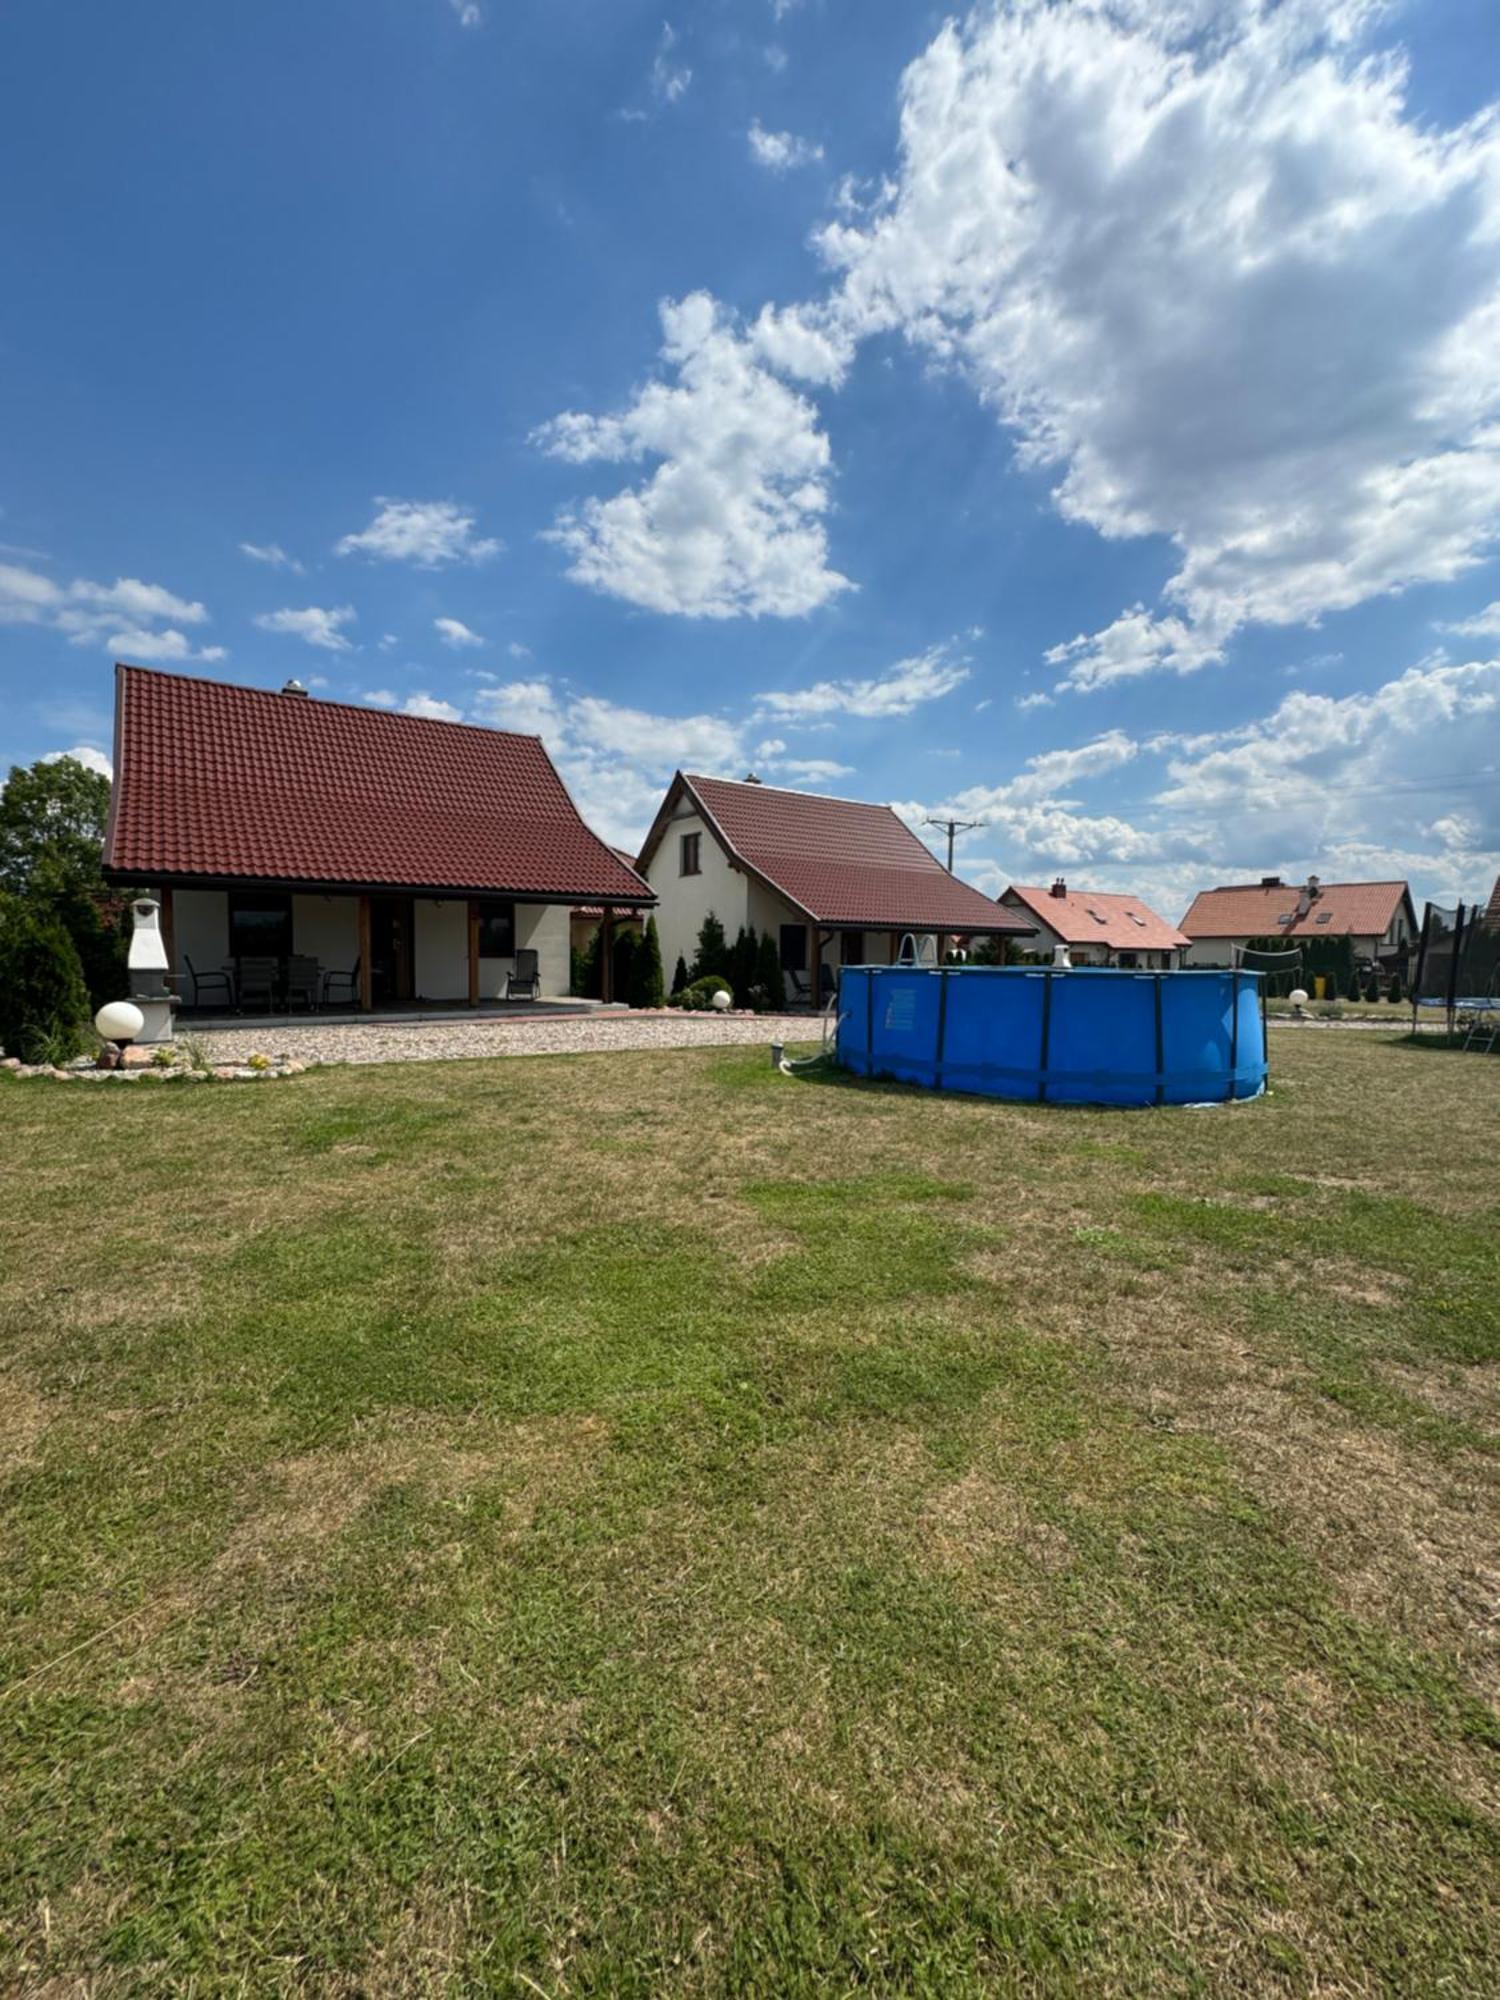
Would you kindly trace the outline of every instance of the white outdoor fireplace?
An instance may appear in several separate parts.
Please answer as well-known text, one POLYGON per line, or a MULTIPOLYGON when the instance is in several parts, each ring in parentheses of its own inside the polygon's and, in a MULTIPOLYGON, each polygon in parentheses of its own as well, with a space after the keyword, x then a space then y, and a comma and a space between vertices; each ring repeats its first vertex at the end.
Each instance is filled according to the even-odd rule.
POLYGON ((133 927, 128 956, 132 1000, 144 1017, 144 1027, 136 1040, 143 1044, 166 1043, 173 1039, 173 1011, 177 1003, 167 987, 168 960, 160 926, 160 906, 154 899, 142 898, 131 902, 133 927))

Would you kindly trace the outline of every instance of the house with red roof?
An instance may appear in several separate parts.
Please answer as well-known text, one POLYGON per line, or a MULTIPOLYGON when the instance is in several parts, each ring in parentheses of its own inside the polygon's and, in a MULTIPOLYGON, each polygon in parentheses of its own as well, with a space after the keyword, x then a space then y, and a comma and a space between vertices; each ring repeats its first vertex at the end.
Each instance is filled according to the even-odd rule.
POLYGON ((1039 947, 1049 955, 1060 945, 1067 945, 1072 964, 1163 970, 1176 970, 1189 939, 1135 896, 1071 888, 1061 876, 1048 888, 1012 885, 999 899, 1001 905, 1033 920, 1039 934, 1039 947))
POLYGON ((637 869, 658 899, 657 917, 664 966, 694 957, 699 930, 710 911, 717 915, 731 941, 742 926, 776 938, 790 998, 830 991, 840 965, 894 962, 907 935, 924 940, 981 935, 1030 937, 1034 926, 950 873, 890 807, 766 785, 752 777, 739 781, 676 773, 638 857, 637 869))
POLYGON ((1188 965, 1231 966, 1237 950, 1253 940, 1280 936, 1293 944, 1310 939, 1349 936, 1357 962, 1366 963, 1406 948, 1419 930, 1407 882, 1325 883, 1314 875, 1302 886, 1286 884, 1279 876, 1265 876, 1258 883, 1224 886, 1198 893, 1180 925, 1190 942, 1183 961, 1188 965))
POLYGON ((588 902, 605 914, 649 908, 654 896, 636 872, 585 825, 539 738, 313 698, 295 681, 279 693, 121 664, 116 670, 115 777, 103 859, 108 880, 158 895, 170 967, 189 1006, 205 974, 222 1005, 224 970, 248 959, 310 960, 343 977, 339 996, 359 1006, 423 1001, 477 1004, 503 997, 519 952, 535 953, 542 997, 568 994, 570 912, 588 902))

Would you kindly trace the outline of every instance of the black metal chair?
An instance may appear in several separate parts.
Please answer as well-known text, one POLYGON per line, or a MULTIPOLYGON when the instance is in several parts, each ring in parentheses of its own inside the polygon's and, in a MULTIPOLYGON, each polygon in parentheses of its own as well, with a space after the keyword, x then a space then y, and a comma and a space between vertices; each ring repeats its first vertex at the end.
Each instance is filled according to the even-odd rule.
POLYGON ((243 957, 237 963, 237 997, 241 1012, 249 1005, 262 1003, 267 1013, 271 1012, 277 997, 280 970, 279 961, 272 957, 243 957))
POLYGON ((812 1006, 812 991, 810 979, 806 972, 788 968, 786 974, 791 986, 791 996, 793 1005, 801 1005, 812 1006))
POLYGON ((540 998, 539 953, 534 949, 516 949, 513 968, 507 977, 505 997, 509 999, 517 997, 525 997, 535 1000, 540 998), (523 993, 518 993, 518 989, 525 989, 523 993))
POLYGON ((220 1003, 228 1007, 235 1006, 234 985, 227 971, 197 972, 190 957, 184 955, 183 962, 190 985, 189 1005, 193 1008, 220 1003))
POLYGON ((318 1007, 321 995, 322 974, 319 962, 316 958, 294 954, 288 960, 285 984, 285 998, 288 1009, 299 1003, 310 1012, 318 1007))
POLYGON ((357 958, 349 972, 332 969, 323 974, 322 999, 325 1006, 342 1001, 352 1005, 358 1005, 360 993, 361 960, 357 958))

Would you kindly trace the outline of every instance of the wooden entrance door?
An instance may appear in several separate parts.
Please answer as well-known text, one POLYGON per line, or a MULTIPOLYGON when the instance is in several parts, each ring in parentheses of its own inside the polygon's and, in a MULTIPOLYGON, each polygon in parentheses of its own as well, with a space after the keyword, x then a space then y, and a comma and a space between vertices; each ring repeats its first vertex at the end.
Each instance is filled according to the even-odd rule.
POLYGON ((414 997, 414 900, 410 896, 384 895, 371 897, 371 958, 374 1002, 409 1002, 414 997))

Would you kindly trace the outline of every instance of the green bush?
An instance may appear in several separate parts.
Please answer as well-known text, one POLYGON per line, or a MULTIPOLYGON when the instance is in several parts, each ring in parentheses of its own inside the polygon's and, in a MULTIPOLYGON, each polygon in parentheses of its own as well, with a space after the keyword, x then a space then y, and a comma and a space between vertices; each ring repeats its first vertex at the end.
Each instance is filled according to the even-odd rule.
POLYGON ((671 992, 674 997, 684 991, 689 983, 687 966, 683 955, 679 954, 677 959, 672 982, 671 992))
POLYGON ((753 926, 748 929, 742 926, 729 953, 729 961, 725 975, 733 992, 749 1004, 752 989, 755 985, 759 955, 759 938, 753 926))
POLYGON ((1400 1004, 1403 998, 1403 989, 1401 975, 1393 973, 1386 995, 1387 1000, 1392 1004, 1400 1004))
POLYGON ((66 1062, 86 1047, 90 1004, 77 949, 60 921, 33 906, 18 902, 10 904, 0 941, 0 1046, 27 1061, 66 1062))
POLYGON ((627 996, 632 1007, 642 1009, 656 1009, 665 1005, 664 976, 658 934, 654 916, 650 916, 632 957, 630 985, 627 996))
POLYGON ((674 995, 671 1004, 682 1007, 690 1011, 705 1011, 712 1008, 714 994, 718 992, 729 993, 733 999, 732 990, 727 980, 717 975, 708 975, 691 983, 678 994, 674 995))

